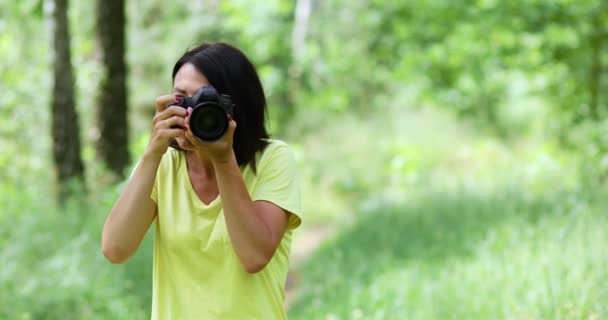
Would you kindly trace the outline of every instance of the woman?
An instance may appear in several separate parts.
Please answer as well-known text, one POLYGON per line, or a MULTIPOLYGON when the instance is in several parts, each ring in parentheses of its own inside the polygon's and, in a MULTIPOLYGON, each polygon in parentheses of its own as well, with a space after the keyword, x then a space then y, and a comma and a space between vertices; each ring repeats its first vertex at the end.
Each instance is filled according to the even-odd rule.
POLYGON ((149 143, 139 163, 108 217, 103 228, 102 252, 112 263, 122 263, 134 254, 150 225, 155 222, 155 241, 154 246, 152 319, 285 319, 284 294, 292 232, 300 223, 300 202, 295 162, 289 147, 283 142, 270 139, 265 127, 265 96, 255 68, 242 52, 228 44, 214 43, 201 45, 187 52, 178 60, 173 69, 173 94, 157 98, 153 128, 149 143), (235 106, 233 117, 228 116, 229 125, 225 134, 214 143, 197 140, 188 124, 192 110, 173 105, 185 97, 194 95, 202 86, 212 86, 221 94, 229 94, 235 106))

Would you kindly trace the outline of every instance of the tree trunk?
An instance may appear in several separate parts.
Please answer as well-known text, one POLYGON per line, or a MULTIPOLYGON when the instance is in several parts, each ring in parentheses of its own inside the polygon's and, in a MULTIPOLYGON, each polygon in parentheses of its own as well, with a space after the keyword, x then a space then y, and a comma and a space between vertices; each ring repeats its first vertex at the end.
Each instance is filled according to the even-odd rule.
POLYGON ((124 170, 129 164, 128 140, 127 91, 126 85, 127 69, 125 62, 125 26, 126 22, 125 11, 125 4, 123 0, 97 0, 96 29, 101 51, 103 73, 97 97, 97 124, 100 134, 96 143, 98 148, 98 155, 110 171, 120 178, 124 177, 124 170))
POLYGON ((71 62, 70 45, 70 39, 67 14, 68 0, 47 0, 47 13, 50 19, 50 25, 52 32, 53 55, 52 60, 54 77, 53 82, 51 109, 52 125, 53 153, 59 187, 59 201, 63 202, 73 190, 69 183, 73 180, 84 182, 84 167, 81 155, 81 144, 79 134, 79 127, 74 98, 74 79, 71 62))
POLYGON ((312 8, 312 0, 296 0, 294 9, 293 22, 293 27, 291 35, 291 61, 289 66, 284 70, 286 79, 288 80, 287 87, 280 100, 284 102, 282 111, 279 115, 279 123, 288 123, 295 113, 295 105, 300 100, 300 96, 303 64, 302 60, 305 56, 306 42, 306 37, 308 30, 308 26, 312 8))
POLYGON ((292 54, 295 60, 303 56, 305 48, 305 41, 308 27, 308 23, 311 12, 311 0, 297 0, 294 12, 294 23, 291 42, 292 44, 292 54))

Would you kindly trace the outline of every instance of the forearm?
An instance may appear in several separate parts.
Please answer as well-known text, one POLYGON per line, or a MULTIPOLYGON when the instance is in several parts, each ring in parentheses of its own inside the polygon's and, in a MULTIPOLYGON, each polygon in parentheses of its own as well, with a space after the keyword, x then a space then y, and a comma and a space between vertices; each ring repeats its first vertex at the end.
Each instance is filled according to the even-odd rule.
POLYGON ((153 220, 156 213, 156 205, 150 198, 157 170, 160 162, 160 158, 156 156, 144 156, 112 209, 104 225, 102 237, 102 244, 104 255, 113 262, 122 262, 132 255, 137 249, 146 232, 149 228, 153 220))
POLYGON ((239 167, 233 154, 227 161, 219 162, 214 162, 215 171, 222 202, 227 229, 234 249, 241 262, 247 271, 259 269, 260 265, 265 265, 270 259, 274 253, 278 239, 283 234, 273 234, 272 229, 265 223, 260 214, 256 209, 243 180, 239 167))

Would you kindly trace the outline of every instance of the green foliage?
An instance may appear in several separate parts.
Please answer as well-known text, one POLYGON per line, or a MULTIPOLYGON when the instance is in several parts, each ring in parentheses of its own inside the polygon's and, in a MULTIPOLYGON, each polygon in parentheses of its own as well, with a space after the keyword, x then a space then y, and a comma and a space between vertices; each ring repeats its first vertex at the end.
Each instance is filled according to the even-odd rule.
POLYGON ((435 190, 402 203, 387 204, 365 213, 351 226, 347 227, 317 252, 301 269, 302 294, 290 311, 290 318, 297 319, 545 319, 596 319, 608 316, 605 300, 608 292, 602 284, 608 275, 604 260, 597 254, 606 250, 608 219, 602 214, 605 203, 589 203, 583 195, 564 190, 553 190, 532 198, 526 189, 515 182, 499 190, 487 192, 482 189, 462 189, 457 192, 435 190))
MULTIPOLYGON (((128 1, 128 51, 131 148, 135 161, 147 145, 155 97, 171 91, 170 71, 179 54, 201 41, 226 40, 242 48, 256 63, 268 95, 272 131, 293 145, 302 174, 304 225, 330 224, 344 229, 297 271, 302 273, 302 295, 290 312, 293 319, 420 319, 507 318, 588 319, 608 317, 605 261, 607 220, 604 216, 608 145, 606 126, 607 1, 596 0, 472 1, 313 1, 302 53, 292 51, 295 1, 148 1, 128 1)), ((50 89, 49 41, 42 0, 0 2, 0 209, 0 319, 140 319, 149 317, 151 286, 151 233, 131 262, 120 266, 111 265, 100 256, 100 226, 122 186, 107 185, 106 170, 95 160, 94 94, 100 75, 93 25, 94 3, 71 0, 70 17, 77 95, 90 195, 59 209, 55 206, 48 105, 50 89)))
POLYGON ((519 319, 560 319, 601 318, 608 315, 604 303, 607 292, 601 283, 608 276, 604 261, 598 253, 606 249, 608 220, 604 217, 606 185, 598 182, 592 162, 580 170, 576 167, 585 156, 580 157, 561 149, 558 144, 529 138, 506 144, 497 139, 478 135, 453 119, 430 109, 387 111, 372 118, 360 119, 346 116, 303 139, 300 155, 304 180, 319 189, 305 190, 305 221, 329 221, 338 226, 338 233, 297 270, 301 294, 289 311, 292 319, 482 319, 508 318, 519 319), (345 212, 331 212, 335 203, 345 212))
POLYGON ((478 1, 473 4, 440 1, 404 2, 369 1, 353 4, 338 0, 323 2, 311 19, 310 41, 306 59, 297 63, 306 71, 303 80, 310 91, 303 94, 310 106, 332 111, 358 110, 368 112, 381 104, 376 100, 385 96, 393 96, 405 89, 415 91, 424 103, 438 106, 479 122, 482 128, 493 128, 500 136, 513 137, 512 125, 526 131, 534 129, 528 116, 541 117, 546 113, 545 107, 528 113, 526 118, 508 117, 513 110, 528 104, 520 98, 540 97, 551 106, 551 118, 545 121, 545 128, 569 129, 582 118, 603 118, 606 106, 605 81, 601 81, 602 65, 605 67, 608 51, 602 41, 608 33, 608 10, 605 2, 597 0, 581 1, 478 1), (595 84, 598 95, 595 105, 591 95, 595 84), (518 99, 513 100, 513 91, 517 92, 518 99), (594 59, 594 43, 598 53, 594 59), (332 26, 331 32, 327 28, 329 22, 332 26))
POLYGON ((9 203, 10 217, 3 212, 0 228, 0 257, 4 267, 0 270, 0 319, 143 319, 149 316, 151 268, 141 267, 151 265, 150 239, 146 240, 137 255, 126 265, 112 265, 102 256, 100 248, 101 230, 105 216, 118 194, 115 188, 87 199, 75 200, 62 209, 55 208, 51 191, 46 187, 29 186, 17 192, 5 184, 0 191, 12 195, 9 203))

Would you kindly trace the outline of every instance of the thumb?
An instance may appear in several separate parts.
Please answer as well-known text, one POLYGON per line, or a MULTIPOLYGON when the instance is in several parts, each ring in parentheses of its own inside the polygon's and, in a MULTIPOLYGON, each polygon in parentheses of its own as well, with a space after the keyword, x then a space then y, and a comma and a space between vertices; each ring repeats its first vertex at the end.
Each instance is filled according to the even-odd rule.
POLYGON ((237 124, 235 120, 229 115, 228 116, 229 123, 228 127, 228 131, 232 133, 234 132, 237 126, 237 124))

